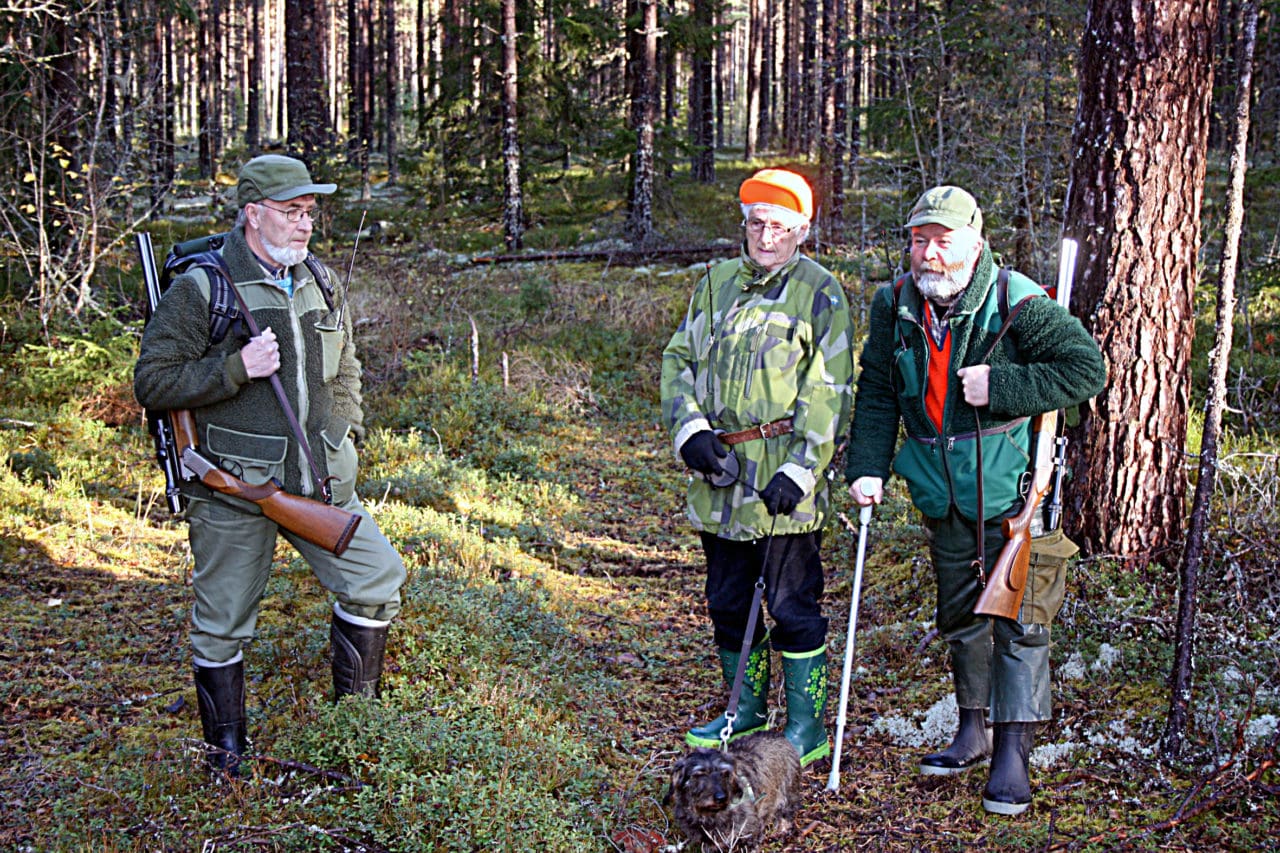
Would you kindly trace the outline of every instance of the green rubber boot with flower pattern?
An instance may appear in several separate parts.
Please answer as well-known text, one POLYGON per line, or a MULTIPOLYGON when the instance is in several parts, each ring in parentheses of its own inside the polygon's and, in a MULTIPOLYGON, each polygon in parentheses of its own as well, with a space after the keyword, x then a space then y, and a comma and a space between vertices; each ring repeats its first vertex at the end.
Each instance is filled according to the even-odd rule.
MULTIPOLYGON (((769 685, 769 648, 767 640, 750 650, 739 699, 738 708, 730 740, 764 729, 768 721, 767 704, 769 685)), ((716 719, 692 729, 686 734, 685 740, 690 746, 697 747, 717 748, 721 746, 720 735, 726 724, 726 716, 722 714, 716 719)), ((718 649, 726 687, 731 691, 741 652, 718 649)))
POLYGON ((820 758, 830 755, 831 748, 824 722, 827 701, 828 669, 825 646, 813 651, 797 653, 781 652, 787 708, 787 722, 783 733, 797 750, 803 767, 820 758))

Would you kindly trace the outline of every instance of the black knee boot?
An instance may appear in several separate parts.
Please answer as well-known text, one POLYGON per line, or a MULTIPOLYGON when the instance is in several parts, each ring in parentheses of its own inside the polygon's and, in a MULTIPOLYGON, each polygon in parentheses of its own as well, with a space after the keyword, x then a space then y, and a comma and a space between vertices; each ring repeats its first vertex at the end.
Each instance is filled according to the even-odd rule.
POLYGON ((386 625, 375 626, 359 625, 344 619, 335 608, 331 627, 332 663, 335 702, 347 695, 359 695, 375 697, 380 696, 380 679, 388 630, 386 625))
POLYGON ((212 770, 234 777, 238 776, 247 741, 244 707, 244 686, 243 661, 216 667, 195 666, 195 683, 204 739, 210 747, 207 753, 207 763, 212 770))
POLYGON ((1027 810, 1032 800, 1028 763, 1033 742, 1036 722, 1014 722, 995 724, 994 747, 989 781, 983 792, 982 805, 986 811, 1004 815, 1017 815, 1027 810))
POLYGON ((992 750, 992 734, 986 723, 986 709, 959 708, 959 725, 957 733, 951 744, 945 750, 925 755, 921 760, 919 769, 923 775, 949 775, 963 772, 986 761, 992 750))

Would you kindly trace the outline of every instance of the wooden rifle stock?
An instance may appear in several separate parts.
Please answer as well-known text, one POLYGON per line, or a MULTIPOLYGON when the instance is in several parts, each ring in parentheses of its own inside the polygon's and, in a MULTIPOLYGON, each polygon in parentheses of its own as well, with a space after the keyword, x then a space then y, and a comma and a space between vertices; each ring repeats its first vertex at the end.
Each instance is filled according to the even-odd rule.
POLYGON ((1054 444, 1056 436, 1057 412, 1053 411, 1038 416, 1034 421, 1035 443, 1033 458, 1033 480, 1023 508, 1018 514, 1003 521, 1003 530, 1006 541, 988 577, 973 611, 975 615, 996 616, 1016 620, 1021 606, 1029 570, 1031 542, 1030 527, 1043 498, 1051 487, 1054 464, 1054 444))
MULTIPOLYGON (((1033 421, 1034 445, 1031 462, 1032 482, 1023 508, 1016 516, 1003 520, 1003 530, 1006 540, 973 610, 975 615, 998 616, 1016 620, 1023 600, 1031 555, 1031 524, 1046 493, 1050 491, 1056 480, 1060 488, 1061 472, 1055 477, 1055 470, 1063 460, 1054 458, 1059 445, 1057 436, 1058 414, 1056 410, 1041 414, 1033 421)), ((1073 240, 1064 238, 1060 255, 1055 300, 1063 308, 1068 310, 1079 244, 1073 240)))
POLYGON ((265 516, 281 527, 309 542, 340 556, 348 548, 362 516, 325 503, 285 492, 276 479, 254 487, 208 461, 197 450, 194 420, 189 410, 169 411, 180 460, 184 468, 209 489, 257 504, 265 516))

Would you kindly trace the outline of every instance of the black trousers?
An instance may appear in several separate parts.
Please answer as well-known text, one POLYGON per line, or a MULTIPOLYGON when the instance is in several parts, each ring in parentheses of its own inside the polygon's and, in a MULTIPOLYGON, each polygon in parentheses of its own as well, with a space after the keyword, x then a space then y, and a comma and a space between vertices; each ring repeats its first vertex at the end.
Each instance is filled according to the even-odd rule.
MULTIPOLYGON (((771 633, 772 646, 779 651, 798 653, 815 650, 825 644, 828 622, 821 612, 824 578, 819 552, 822 532, 776 536, 749 541, 734 541, 703 533, 701 539, 707 562, 706 596, 717 647, 736 652, 741 650, 756 582, 764 568, 765 596, 769 615, 775 623, 771 633)), ((764 638, 766 629, 762 615, 757 619, 752 646, 758 645, 764 638)))

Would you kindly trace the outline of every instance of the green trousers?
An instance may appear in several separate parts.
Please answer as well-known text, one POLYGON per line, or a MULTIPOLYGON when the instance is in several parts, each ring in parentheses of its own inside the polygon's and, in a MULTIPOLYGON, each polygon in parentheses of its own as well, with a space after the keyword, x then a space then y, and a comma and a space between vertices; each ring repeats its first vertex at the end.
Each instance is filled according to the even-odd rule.
MULTIPOLYGON (((974 615, 973 610, 982 589, 972 563, 976 555, 975 526, 953 510, 944 519, 925 519, 931 543, 930 548, 937 584, 937 629, 949 645, 957 705, 963 708, 990 708, 989 720, 994 723, 1049 720, 1051 713, 1049 657, 1051 632, 1048 624, 974 615)), ((1005 541, 1000 518, 986 523, 984 543, 986 568, 989 573, 1005 541)), ((1020 617, 1045 610, 1032 600, 1024 600, 1020 617)), ((1029 588, 1026 595, 1034 600, 1034 591, 1029 588)))
POLYGON ((191 641, 195 657, 210 666, 233 659, 255 632, 260 602, 268 581, 278 534, 283 537, 303 556, 322 585, 334 594, 346 613, 371 620, 390 621, 400 609, 400 588, 407 576, 403 561, 355 495, 340 507, 363 516, 346 551, 339 557, 282 529, 262 515, 246 513, 219 500, 192 500, 188 506, 189 538, 194 561, 193 584, 195 599, 192 615, 191 641))

